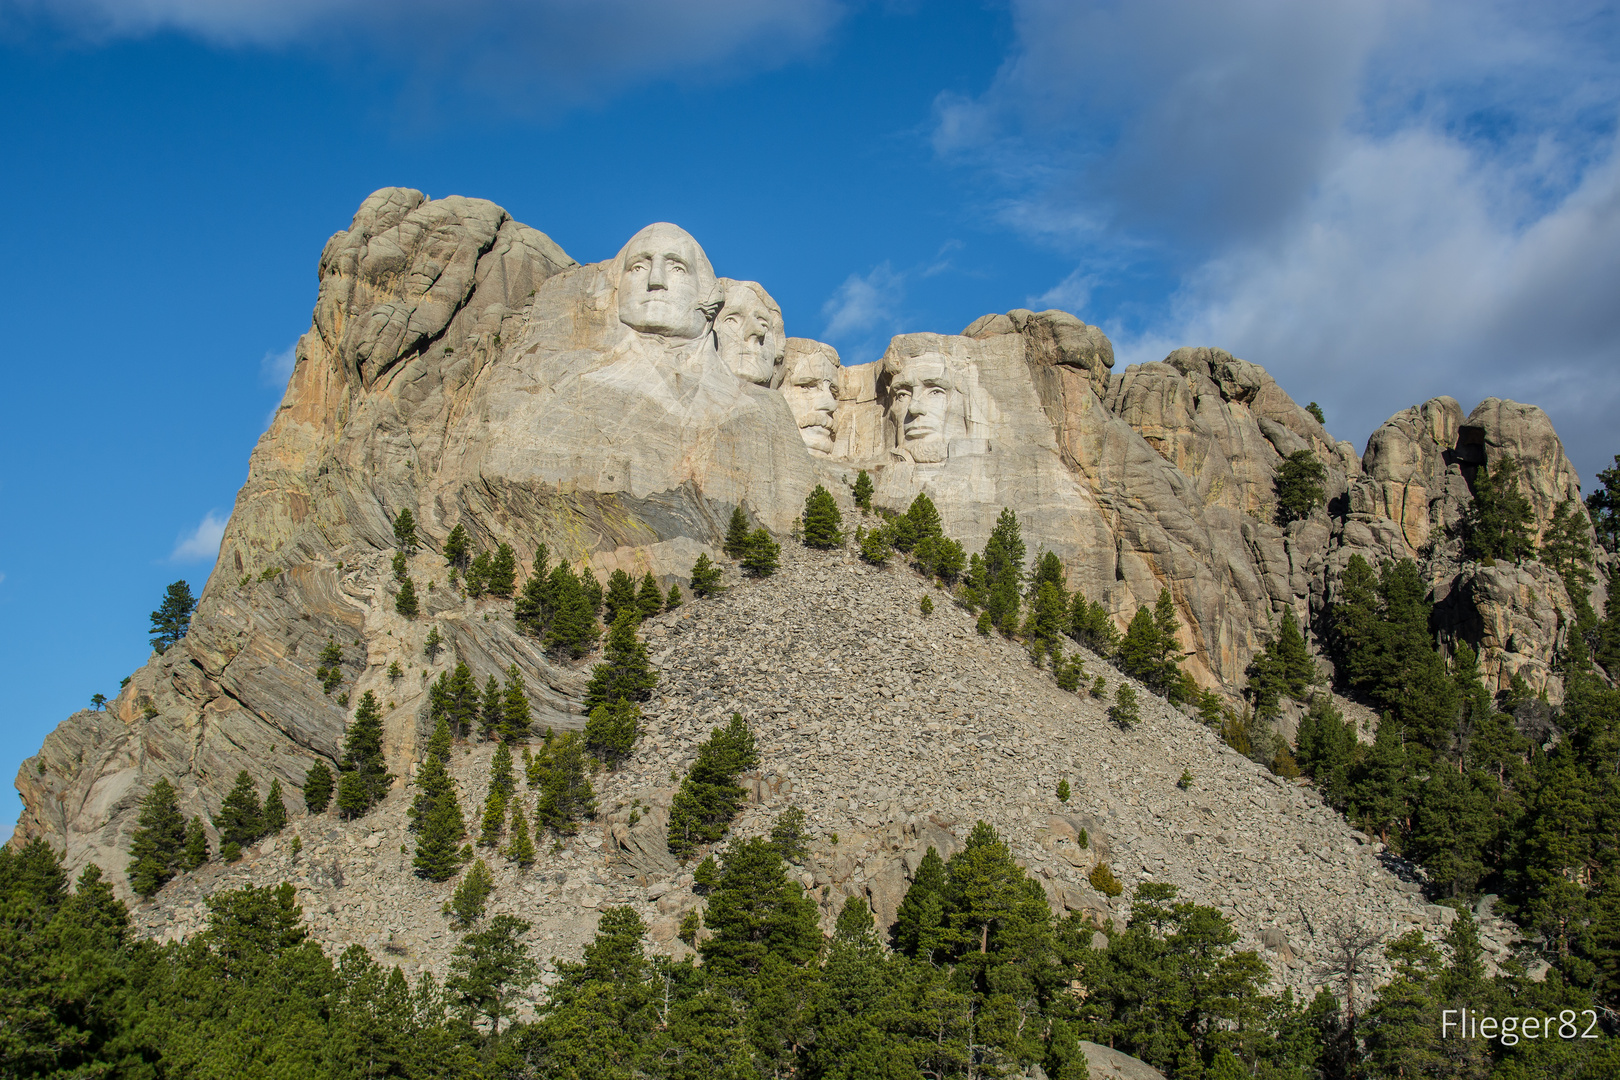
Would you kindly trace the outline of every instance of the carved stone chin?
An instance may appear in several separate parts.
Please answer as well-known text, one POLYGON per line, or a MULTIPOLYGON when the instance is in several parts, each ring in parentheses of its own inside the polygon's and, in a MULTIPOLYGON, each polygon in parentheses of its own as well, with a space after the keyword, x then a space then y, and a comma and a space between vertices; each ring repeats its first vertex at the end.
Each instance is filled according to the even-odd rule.
POLYGON ((724 289, 724 300, 715 322, 716 339, 721 358, 740 379, 761 386, 779 385, 785 342, 785 330, 779 306, 757 283, 721 279, 724 289))
POLYGON ((635 331, 671 338, 690 339, 702 336, 708 329, 718 285, 709 260, 696 240, 681 227, 667 223, 655 223, 640 230, 618 255, 618 311, 621 322, 635 331))

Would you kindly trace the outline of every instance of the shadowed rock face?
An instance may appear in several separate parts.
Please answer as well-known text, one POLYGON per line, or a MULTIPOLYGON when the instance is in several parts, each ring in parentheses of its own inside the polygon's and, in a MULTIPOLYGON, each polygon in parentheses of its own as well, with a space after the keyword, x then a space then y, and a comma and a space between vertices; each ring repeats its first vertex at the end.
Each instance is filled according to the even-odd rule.
POLYGON ((1456 402, 1442 398, 1391 418, 1360 457, 1290 399, 1262 369, 1217 349, 1187 348, 1117 374, 1107 336, 1068 313, 1016 311, 979 318, 961 335, 901 334, 880 363, 843 368, 829 345, 785 337, 779 309, 759 285, 718 277, 696 240, 673 224, 649 225, 609 261, 579 266, 549 239, 484 201, 389 188, 374 194, 320 255, 320 292, 280 409, 256 449, 188 638, 137 672, 107 712, 70 716, 18 774, 25 805, 17 836, 50 835, 66 843, 70 862, 121 869, 136 805, 158 775, 175 781, 187 814, 215 812, 238 769, 294 792, 312 761, 336 757, 349 711, 335 696, 370 689, 384 702, 390 767, 404 782, 424 737, 429 679, 458 658, 483 679, 518 665, 539 725, 578 726, 585 669, 552 659, 513 623, 511 604, 469 601, 450 589, 442 543, 459 523, 481 551, 510 543, 526 576, 542 543, 552 559, 682 582, 700 552, 714 557, 733 506, 777 533, 787 533, 817 482, 844 500, 859 469, 871 471, 880 505, 900 510, 927 491, 951 534, 977 550, 1005 505, 1018 511, 1029 546, 1059 553, 1075 585, 1124 623, 1168 587, 1180 613, 1186 667, 1200 683, 1231 692, 1286 608, 1311 626, 1352 552, 1378 559, 1424 554, 1455 631, 1482 644, 1484 671, 1504 682, 1516 670, 1558 696, 1549 661, 1568 602, 1561 589, 1463 570, 1443 540, 1467 501, 1467 456, 1520 455, 1540 523, 1579 489, 1556 436, 1541 410, 1492 399, 1464 422, 1456 402), (1274 523, 1276 468, 1299 449, 1325 465, 1331 509, 1282 527, 1274 523), (409 561, 423 613, 413 622, 393 613, 392 520, 409 507, 424 547, 409 561), (313 674, 329 638, 345 650, 343 690, 325 695, 313 674), (430 665, 422 645, 436 625, 450 650, 430 665))

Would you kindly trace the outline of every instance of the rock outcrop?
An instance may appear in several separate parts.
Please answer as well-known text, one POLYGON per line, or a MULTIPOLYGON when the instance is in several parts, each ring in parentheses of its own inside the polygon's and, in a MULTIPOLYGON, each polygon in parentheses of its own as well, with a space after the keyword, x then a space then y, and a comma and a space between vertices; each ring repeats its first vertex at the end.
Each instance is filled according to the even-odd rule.
MULTIPOLYGON (((695 239, 669 223, 644 228, 613 258, 581 266, 543 235, 486 201, 389 188, 374 194, 320 255, 320 292, 281 407, 256 449, 188 637, 135 673, 109 710, 68 717, 17 777, 25 806, 16 836, 51 836, 75 869, 93 859, 120 877, 137 803, 160 775, 177 784, 186 814, 214 813, 238 770, 293 790, 313 762, 336 757, 348 712, 314 675, 329 640, 343 649, 346 694, 372 689, 387 705, 386 754, 403 783, 427 733, 425 633, 434 625, 480 680, 518 665, 539 724, 578 727, 584 668, 549 655, 512 621, 510 605, 472 605, 451 586, 442 546, 458 524, 484 552, 509 544, 526 576, 543 544, 552 560, 682 583, 698 554, 714 556, 733 508, 780 535, 789 532, 811 487, 820 482, 844 499, 860 469, 874 476, 879 506, 902 511, 920 491, 933 497, 949 533, 977 549, 1003 506, 1018 511, 1029 546, 1059 553, 1074 584, 1124 623, 1168 588, 1180 615, 1185 668, 1203 685, 1233 696, 1246 665, 1288 609, 1315 626, 1349 557, 1421 557, 1444 605, 1447 633, 1481 644, 1483 669, 1502 686, 1517 672, 1558 700, 1552 661, 1571 601, 1540 568, 1464 567, 1455 538, 1472 471, 1507 453, 1520 456, 1540 524, 1579 488, 1554 432, 1539 409, 1491 399, 1465 420, 1445 397, 1393 417, 1359 458, 1258 368, 1217 349, 1189 348, 1119 373, 1106 335, 1067 313, 1016 311, 979 318, 960 335, 901 334, 879 363, 844 368, 829 345, 787 336, 780 309, 759 284, 719 277, 695 239), (1325 466, 1329 506, 1284 527, 1275 520, 1277 468, 1301 450, 1325 466), (393 521, 409 508, 423 545, 408 564, 423 611, 412 621, 392 609, 393 521)), ((643 871, 665 869, 651 841, 627 821, 616 842, 643 871)), ((974 738, 1006 757, 1040 752, 987 725, 974 738)), ((863 597, 849 597, 848 619, 861 623, 863 597)))

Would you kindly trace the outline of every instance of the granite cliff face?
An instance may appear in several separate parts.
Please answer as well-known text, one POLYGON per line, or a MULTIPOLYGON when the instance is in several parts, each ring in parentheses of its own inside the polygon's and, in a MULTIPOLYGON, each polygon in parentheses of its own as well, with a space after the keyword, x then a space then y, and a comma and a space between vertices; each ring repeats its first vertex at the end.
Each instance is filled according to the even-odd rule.
POLYGON ((283 403, 256 450, 189 636, 141 669, 107 710, 69 717, 17 777, 25 805, 17 836, 50 835, 76 868, 91 860, 120 871, 138 799, 160 775, 176 782, 187 814, 214 812, 238 769, 295 790, 312 761, 336 757, 347 713, 313 675, 328 638, 344 647, 347 692, 371 689, 387 703, 387 750, 395 775, 407 778, 427 730, 423 640, 432 625, 480 678, 516 663, 526 679, 539 725, 577 727, 585 668, 551 658, 532 637, 450 590, 440 550, 458 523, 482 550, 510 543, 525 575, 542 543, 556 559, 681 582, 699 553, 714 555, 733 506, 784 535, 816 482, 846 498, 859 469, 874 476, 878 504, 902 510, 921 491, 937 502, 947 532, 978 549, 1003 505, 1018 511, 1028 543, 1060 554, 1075 584, 1124 622, 1168 587, 1180 612, 1186 667, 1201 684, 1234 694, 1246 664, 1289 608, 1312 626, 1348 558, 1422 557, 1455 633, 1483 646, 1483 669, 1502 686, 1517 672, 1558 698, 1552 659, 1572 607, 1556 577, 1537 568, 1465 566, 1452 538, 1473 470, 1507 453, 1522 457, 1539 524, 1579 489, 1553 429, 1540 409, 1491 399, 1467 418, 1445 397, 1392 417, 1358 458, 1256 366, 1212 348, 1179 348, 1163 361, 1114 372, 1113 348, 1101 331, 1066 313, 1017 311, 980 317, 960 335, 902 334, 878 363, 843 368, 829 345, 786 336, 781 311, 760 285, 719 277, 695 239, 671 224, 649 225, 607 261, 580 266, 550 240, 485 201, 388 188, 373 195, 320 255, 320 292, 283 403), (1329 507, 1284 527, 1275 524, 1275 477, 1283 458, 1305 449, 1327 468, 1329 507), (423 610, 414 622, 393 613, 392 520, 408 507, 425 545, 410 562, 423 610), (407 669, 396 683, 384 671, 394 659, 407 669))

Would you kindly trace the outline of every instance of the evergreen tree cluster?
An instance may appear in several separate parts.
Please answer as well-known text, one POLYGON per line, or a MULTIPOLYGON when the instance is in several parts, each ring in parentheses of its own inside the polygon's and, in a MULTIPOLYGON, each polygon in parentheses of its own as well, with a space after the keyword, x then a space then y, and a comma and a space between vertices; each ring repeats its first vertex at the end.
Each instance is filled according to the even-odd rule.
POLYGON ((598 621, 606 596, 588 565, 577 574, 565 560, 553 568, 548 567, 549 550, 542 544, 536 554, 532 572, 514 603, 514 616, 518 624, 531 634, 542 639, 548 648, 576 659, 583 657, 594 647, 601 633, 598 621))
POLYGON ((1466 556, 1483 561, 1500 559, 1518 562, 1532 555, 1534 549, 1533 534, 1535 522, 1532 505, 1520 488, 1519 464, 1516 458, 1503 455, 1489 468, 1481 468, 1473 481, 1471 503, 1465 509, 1463 526, 1466 556))
POLYGON ((1281 700, 1286 697, 1301 702, 1309 701, 1311 687, 1319 681, 1317 671, 1293 609, 1285 610, 1279 631, 1251 661, 1246 671, 1247 691, 1257 715, 1263 719, 1273 719, 1279 714, 1281 700))
POLYGON ((1303 449, 1289 454, 1282 462, 1275 480, 1277 503, 1276 517, 1279 525, 1285 526, 1291 522, 1305 518, 1325 502, 1326 469, 1311 450, 1303 449))
MULTIPOLYGON (((274 778, 261 804, 253 783, 245 769, 238 773, 232 788, 223 801, 220 812, 212 820, 218 833, 221 858, 229 863, 239 858, 243 849, 266 836, 279 832, 287 823, 287 813, 279 780, 274 778)), ((204 836, 203 857, 206 861, 206 840, 204 836)), ((199 821, 196 835, 203 836, 199 821)))

